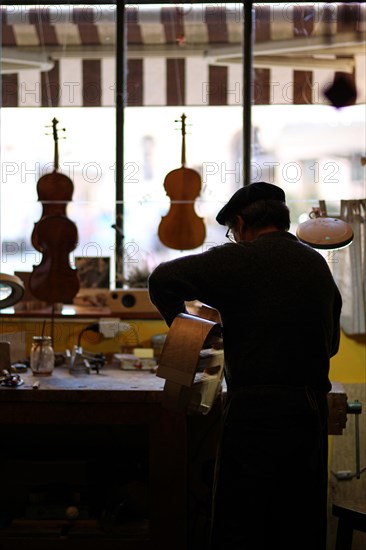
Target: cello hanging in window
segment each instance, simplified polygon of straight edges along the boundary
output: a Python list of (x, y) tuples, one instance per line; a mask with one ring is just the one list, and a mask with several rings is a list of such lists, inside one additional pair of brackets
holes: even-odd
[(54, 145), (54, 171), (41, 177), (37, 185), (38, 198), (42, 203), (43, 208), (41, 219), (35, 224), (31, 238), (34, 248), (43, 254), (39, 265), (34, 265), (29, 280), (29, 289), (37, 299), (51, 304), (60, 303), (70, 303), (78, 292), (80, 284), (76, 269), (71, 267), (69, 255), (76, 247), (78, 243), (78, 233), (76, 224), (66, 216), (66, 204), (71, 201), (74, 188), (73, 182), (69, 178), (58, 171), (58, 142), (57, 127), (58, 121), (54, 118), (52, 122)]
[[(42, 205), (42, 212), (40, 221), (47, 216), (52, 215), (61, 215), (66, 216), (66, 209), (67, 203), (71, 201), (74, 189), (74, 185), (71, 179), (59, 171), (59, 157), (58, 144), (59, 138), (58, 133), (60, 130), (65, 132), (65, 128), (57, 129), (58, 120), (54, 117), (51, 125), (54, 144), (54, 167), (53, 171), (44, 175), (38, 180), (37, 189), (38, 199)], [(32, 245), (37, 251), (42, 252), (42, 249), (38, 241), (38, 228), (39, 222), (35, 222), (31, 238)]]
[(201, 189), (201, 178), (199, 173), (192, 169), (186, 167), (185, 139), (186, 131), (185, 126), (186, 115), (182, 114), (181, 118), (182, 128), (181, 126), (182, 137), (181, 167), (173, 170), (166, 175), (164, 182), (164, 187), (167, 194), (171, 200), (170, 208), (166, 216), (162, 217), (158, 230), (158, 235), (161, 242), (167, 247), (178, 250), (189, 250), (194, 249), (202, 245), (205, 239), (206, 233), (205, 225), (203, 219), (196, 214), (194, 205), (195, 199), (199, 196)]

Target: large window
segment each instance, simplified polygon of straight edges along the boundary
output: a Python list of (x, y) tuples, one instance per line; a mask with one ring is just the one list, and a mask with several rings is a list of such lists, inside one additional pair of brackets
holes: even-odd
[[(124, 7), (122, 34), (123, 56), (117, 46), (117, 13), (115, 4), (2, 5), (2, 13), (1, 212), (2, 272), (30, 271), (41, 255), (31, 245), (31, 233), (43, 210), (36, 191), (40, 176), (53, 168), (53, 141), (50, 127), (53, 117), (59, 120), (59, 154), (59, 170), (73, 179), (74, 193), (66, 214), (78, 225), (79, 243), (71, 256), (109, 256), (111, 264), (110, 287), (124, 283), (115, 263), (117, 219), (124, 235), (116, 256), (122, 258), (123, 278), (127, 278), (137, 269), (149, 271), (162, 260), (198, 251), (224, 241), (224, 231), (215, 221), (215, 215), (231, 194), (243, 184), (246, 145), (250, 142), (251, 181), (274, 181), (285, 188), (291, 209), (292, 230), (322, 198), (332, 212), (337, 212), (340, 198), (364, 198), (365, 173), (361, 162), (365, 149), (365, 33), (361, 25), (365, 9), (361, 3), (343, 4), (262, 3), (253, 5), (252, 56), (248, 54), (243, 3), (197, 4), (147, 4), (138, 2)], [(161, 218), (169, 212), (171, 201), (164, 188), (164, 176), (181, 165), (182, 134), (180, 129), (182, 113), (186, 114), (186, 166), (197, 171), (201, 179), (201, 191), (191, 208), (205, 221), (206, 239), (197, 249), (179, 251), (164, 246), (157, 235)], [(340, 73), (351, 86), (343, 108), (335, 108), (325, 93)], [(124, 79), (124, 107), (120, 120), (116, 115), (115, 94), (118, 74)], [(243, 97), (248, 73), (251, 78), (252, 98)], [(117, 132), (123, 135), (123, 154), (116, 154)], [(250, 133), (244, 131), (249, 116), (251, 120)], [(251, 71), (243, 71), (247, 63)]]

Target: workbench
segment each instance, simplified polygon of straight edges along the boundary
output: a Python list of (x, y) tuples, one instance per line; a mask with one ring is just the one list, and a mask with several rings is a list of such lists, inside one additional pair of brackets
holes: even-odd
[[(66, 478), (63, 469), (70, 470), (70, 462), (74, 461), (74, 471), (69, 472), (71, 479), (75, 477), (75, 472), (83, 466), (91, 471), (85, 482), (91, 485), (120, 484), (126, 476), (121, 471), (113, 473), (113, 469), (135, 469), (131, 462), (142, 461), (141, 470), (146, 469), (146, 478), (142, 477), (148, 491), (148, 514), (139, 520), (100, 528), (94, 517), (71, 522), (62, 517), (59, 521), (33, 521), (18, 518), (14, 525), (0, 530), (0, 545), (3, 550), (78, 548), (99, 548), (105, 550), (112, 548), (136, 549), (183, 550), (188, 549), (187, 506), (188, 446), (189, 428), (186, 416), (170, 412), (162, 408), (161, 402), (164, 380), (147, 371), (132, 372), (103, 367), (99, 374), (70, 374), (67, 367), (56, 367), (51, 376), (37, 377), (30, 373), (21, 374), (24, 385), (14, 388), (0, 386), (0, 424), (3, 436), (1, 460), (3, 472), (11, 467), (11, 480), (4, 476), (2, 495), (8, 493), (9, 500), (14, 500), (12, 509), (22, 508), (13, 496), (15, 486), (20, 496), (23, 492), (21, 480), (28, 488), (42, 484), (48, 482)], [(213, 417), (209, 415), (196, 419), (202, 430), (210, 429)], [(33, 389), (35, 381), (39, 381), (39, 389)], [(40, 472), (42, 461), (45, 465), (44, 472)], [(0, 509), (4, 510), (6, 503), (1, 502)]]

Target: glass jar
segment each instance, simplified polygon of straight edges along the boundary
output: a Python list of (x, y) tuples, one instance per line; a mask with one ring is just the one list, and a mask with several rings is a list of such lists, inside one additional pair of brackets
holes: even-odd
[(154, 350), (154, 356), (158, 361), (160, 357), (164, 346), (164, 345), (167, 335), (168, 334), (164, 333), (162, 334), (156, 334), (151, 337), (151, 344)]
[(52, 345), (52, 341), (51, 337), (47, 336), (33, 336), (32, 343), (30, 355), (30, 366), (33, 374), (38, 375), (49, 375), (53, 372), (54, 366), (54, 351)]

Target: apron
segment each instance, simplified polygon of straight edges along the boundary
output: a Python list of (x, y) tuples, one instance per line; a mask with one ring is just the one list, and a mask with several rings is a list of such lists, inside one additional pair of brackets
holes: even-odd
[(326, 393), (307, 388), (276, 386), (254, 386), (229, 393), (225, 406), (221, 439), (218, 454), (215, 473), (211, 541), (210, 550), (269, 550), (274, 547), (283, 550), (325, 550), (327, 522), (327, 420), (328, 414)]

